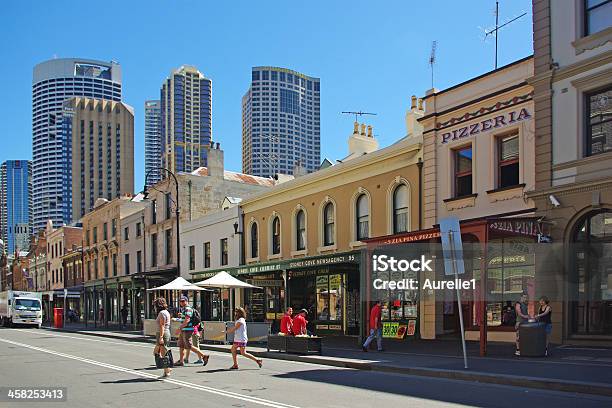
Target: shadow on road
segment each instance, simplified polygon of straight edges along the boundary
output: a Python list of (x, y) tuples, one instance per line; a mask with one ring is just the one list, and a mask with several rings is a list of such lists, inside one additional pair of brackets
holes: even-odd
[(112, 381), (102, 381), (99, 383), (104, 384), (121, 384), (140, 383), (146, 383), (159, 382), (162, 380), (161, 379), (139, 378), (133, 378), (131, 379), (124, 379)]
[[(426, 400), (475, 406), (486, 407), (490, 406), (515, 408), (519, 406), (528, 406), (533, 403), (534, 394), (548, 391), (527, 390), (514, 387), (495, 385), (485, 385), (475, 382), (427, 378), (404, 375), (357, 370), (342, 370), (328, 369), (326, 370), (317, 370), (299, 371), (274, 375), (276, 378), (309, 381), (325, 384), (331, 384), (373, 391), (419, 398)], [(604, 397), (575, 394), (560, 393), (546, 395), (547, 403), (541, 406), (574, 407), (577, 401), (567, 396), (579, 396), (584, 403), (583, 408), (587, 406), (601, 406), (602, 401), (612, 401)]]

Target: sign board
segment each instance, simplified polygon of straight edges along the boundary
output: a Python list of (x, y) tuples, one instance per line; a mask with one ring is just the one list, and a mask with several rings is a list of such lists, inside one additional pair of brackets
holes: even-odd
[(397, 322), (383, 322), (382, 333), (382, 337), (385, 338), (396, 338), (399, 328), (399, 323)]
[[(457, 217), (447, 217), (440, 220), (440, 225), (441, 239), (444, 258), (445, 271), (445, 275), (460, 275), (465, 273), (463, 258), (462, 244), (459, 221)], [(453, 266), (453, 262), (456, 264)]]
[(409, 320), (408, 324), (407, 333), (405, 333), (409, 336), (413, 336), (415, 335), (416, 327), (416, 320)]

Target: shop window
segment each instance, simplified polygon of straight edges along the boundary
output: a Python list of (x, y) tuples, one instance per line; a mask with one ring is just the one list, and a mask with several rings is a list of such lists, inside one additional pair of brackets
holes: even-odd
[(323, 212), (323, 226), (324, 238), (323, 242), (324, 246), (334, 245), (334, 230), (335, 226), (334, 211), (334, 206), (332, 202), (330, 202), (325, 205)]
[(140, 273), (142, 272), (142, 251), (138, 250), (136, 256), (137, 254), (137, 272)]
[(281, 233), (280, 229), (281, 225), (280, 222), (280, 218), (276, 216), (273, 220), (272, 223), (272, 254), (280, 254), (281, 244)]
[(593, 93), (587, 95), (586, 99), (586, 128), (587, 136), (586, 145), (587, 155), (589, 156), (612, 151), (612, 87)]
[(612, 0), (585, 0), (585, 4), (584, 8), (585, 12), (585, 20), (584, 24), (585, 30), (585, 35), (589, 35), (594, 34), (607, 28), (610, 26), (610, 19), (612, 15)]
[(519, 184), (519, 139), (517, 134), (498, 138), (498, 188), (501, 188), (515, 186)]
[(296, 215), (296, 250), (305, 250), (306, 246), (306, 231), (305, 214), (304, 210), (299, 210)]
[(204, 268), (209, 268), (211, 265), (211, 251), (210, 242), (205, 242), (203, 246), (203, 250)]
[(358, 241), (360, 240), (369, 238), (369, 211), (368, 198), (365, 194), (361, 194), (356, 201), (356, 232), (357, 230), (356, 238)]
[(400, 184), (395, 189), (393, 193), (393, 234), (408, 232), (408, 212), (409, 192), (408, 187), (404, 184)]
[(472, 146), (462, 148), (454, 151), (455, 177), (455, 197), (460, 197), (470, 195), (472, 194)]
[(189, 246), (189, 270), (195, 270), (195, 247), (196, 246), (193, 245)]
[(223, 266), (228, 264), (228, 238), (224, 238), (220, 240), (220, 265)]
[(332, 275), (322, 275), (316, 276), (316, 284), (317, 320), (326, 321), (338, 321), (342, 320), (343, 298), (344, 294), (343, 275), (339, 274)]
[[(535, 262), (533, 245), (533, 240), (529, 238), (514, 237), (510, 238), (496, 239), (491, 240), (487, 248), (488, 253), (487, 266), (487, 325), (491, 327), (502, 326), (513, 327), (516, 322), (515, 305), (523, 293), (528, 293), (532, 310), (535, 294)], [(479, 325), (479, 311), (474, 309), (474, 325)], [(473, 277), (478, 281), (480, 277), (480, 270), (474, 270)], [(477, 301), (473, 306), (477, 308)]]
[(254, 222), (254, 223), (251, 224), (250, 236), (251, 240), (251, 257), (253, 258), (257, 258), (258, 256), (258, 224)]

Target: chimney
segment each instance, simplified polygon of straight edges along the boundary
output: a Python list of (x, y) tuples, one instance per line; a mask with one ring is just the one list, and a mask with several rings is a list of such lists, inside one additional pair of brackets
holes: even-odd
[(224, 155), (223, 150), (220, 149), (220, 143), (215, 143), (211, 141), (210, 147), (208, 148), (207, 157), (207, 162), (208, 176), (220, 179), (223, 179), (224, 175)]
[(296, 160), (293, 168), (293, 175), (295, 178), (303, 176), (307, 174), (307, 169), (302, 164), (301, 160), (297, 159), (299, 160)]
[(421, 136), (423, 131), (423, 127), (418, 121), (418, 119), (424, 116), (423, 104), (423, 100), (413, 95), (411, 98), (411, 106), (410, 110), (406, 112), (405, 119), (407, 137), (416, 137)]
[[(372, 126), (367, 126), (367, 132), (365, 123), (360, 125), (355, 121), (353, 134), (351, 134), (348, 140), (349, 154), (345, 161), (358, 156), (378, 150), (378, 141), (373, 137), (372, 130)], [(358, 131), (359, 127), (361, 131)]]

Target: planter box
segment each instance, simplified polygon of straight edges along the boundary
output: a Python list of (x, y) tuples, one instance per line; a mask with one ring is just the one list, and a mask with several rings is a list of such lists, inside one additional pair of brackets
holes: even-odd
[(282, 351), (286, 352), (287, 350), (287, 338), (290, 336), (268, 335), (267, 344), (267, 351), (274, 350)]
[(314, 353), (321, 354), (322, 348), (322, 337), (300, 337), (288, 336), (286, 340), (286, 351), (289, 353), (303, 354), (307, 354)]

